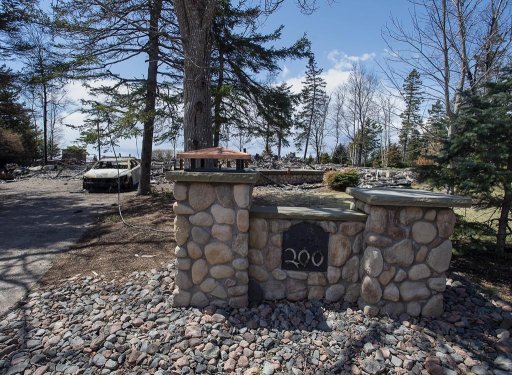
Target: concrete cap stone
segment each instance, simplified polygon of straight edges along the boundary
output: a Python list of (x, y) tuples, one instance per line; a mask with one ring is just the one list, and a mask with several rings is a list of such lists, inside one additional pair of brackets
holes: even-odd
[(255, 184), (260, 176), (258, 172), (203, 172), (174, 171), (170, 171), (166, 173), (166, 179), (170, 181), (181, 182), (200, 182), (236, 184)]
[(470, 197), (459, 196), (433, 192), (422, 190), (395, 188), (368, 188), (370, 189), (348, 187), (346, 193), (359, 200), (371, 205), (380, 206), (387, 206), (410, 207), (414, 206), (423, 207), (471, 207), (472, 201)]
[(297, 207), (271, 206), (253, 206), (250, 211), (250, 218), (284, 219), (322, 220), (337, 221), (352, 221), (365, 222), (367, 218), (367, 215), (355, 210), (340, 208), (319, 208)]

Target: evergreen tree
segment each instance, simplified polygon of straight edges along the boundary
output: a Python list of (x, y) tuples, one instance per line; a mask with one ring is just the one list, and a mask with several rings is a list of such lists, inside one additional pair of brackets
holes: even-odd
[(413, 69), (404, 81), (403, 90), (403, 95), (405, 103), (405, 108), (400, 116), (402, 120), (402, 126), (399, 135), (399, 143), (402, 149), (402, 159), (404, 163), (411, 164), (416, 160), (420, 153), (421, 147), (419, 130), (422, 122), (422, 119), (420, 113), (420, 107), (423, 100), (422, 84), (419, 73), (416, 69)]
[(291, 135), (291, 131), (293, 126), (293, 119), (294, 107), (298, 98), (291, 93), (291, 87), (284, 83), (276, 87), (268, 89), (263, 98), (260, 113), (264, 123), (264, 127), (259, 128), (263, 130), (263, 134), (256, 129), (255, 133), (263, 136), (265, 140), (265, 150), (269, 153), (273, 144), (277, 145), (277, 157), (281, 158), (281, 151), (282, 147), (288, 147), (289, 143), (288, 139)]
[(2, 132), (0, 139), (0, 149), (2, 149), (0, 164), (8, 162), (29, 162), (37, 157), (37, 133), (31, 124), (28, 110), (21, 105), (18, 100), (19, 87), (16, 82), (16, 78), (12, 72), (4, 66), (0, 66), (0, 128)]
[(324, 120), (323, 105), (326, 101), (326, 92), (325, 90), (326, 84), (325, 80), (321, 77), (322, 69), (317, 67), (314, 55), (311, 55), (308, 62), (305, 79), (303, 82), (303, 88), (301, 94), (302, 109), (299, 115), (299, 121), (297, 125), (296, 144), (300, 150), (304, 145), (304, 160), (306, 160), (311, 134), (314, 124)]
[(497, 234), (497, 252), (504, 252), (512, 207), (512, 64), (502, 70), (500, 77), (496, 82), (487, 84), (480, 93), (474, 94), (467, 92), (462, 103), (456, 125), (457, 131), (448, 145), (447, 152), (441, 165), (447, 165), (450, 160), (457, 167), (448, 176), (461, 193), (472, 194), (499, 208), (500, 212)]
[(213, 25), (212, 82), (213, 106), (213, 146), (218, 146), (220, 139), (220, 130), (223, 125), (240, 127), (246, 125), (251, 120), (247, 118), (247, 113), (251, 113), (250, 107), (256, 107), (261, 114), (266, 111), (265, 106), (269, 104), (264, 98), (274, 94), (269, 85), (260, 83), (256, 77), (265, 73), (272, 76), (277, 74), (281, 69), (279, 65), (280, 60), (306, 57), (311, 45), (305, 36), (289, 47), (277, 48), (271, 46), (281, 39), (283, 26), (268, 34), (258, 33), (259, 20), (262, 14), (260, 7), (236, 7), (229, 1), (223, 0), (215, 17)]
[(438, 155), (441, 151), (443, 143), (447, 140), (448, 132), (447, 119), (443, 105), (441, 101), (437, 100), (428, 112), (429, 116), (426, 123), (426, 127), (423, 136), (425, 148), (423, 154), (427, 156)]
[(331, 158), (332, 162), (338, 164), (346, 164), (348, 163), (350, 159), (349, 157), (349, 153), (345, 145), (340, 143), (334, 148)]
[(381, 146), (380, 137), (382, 131), (382, 127), (376, 122), (372, 120), (368, 120), (363, 128), (357, 131), (353, 141), (362, 151), (362, 165), (366, 166), (368, 162), (375, 154), (379, 152)]

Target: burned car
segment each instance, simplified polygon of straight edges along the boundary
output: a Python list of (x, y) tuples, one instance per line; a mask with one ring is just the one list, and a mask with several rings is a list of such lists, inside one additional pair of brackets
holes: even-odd
[(92, 168), (83, 175), (83, 189), (90, 191), (97, 189), (107, 189), (110, 191), (118, 189), (118, 185), (123, 190), (131, 190), (139, 184), (141, 172), (140, 171), (140, 163), (134, 158), (121, 158), (107, 157), (109, 158), (104, 158), (94, 164)]

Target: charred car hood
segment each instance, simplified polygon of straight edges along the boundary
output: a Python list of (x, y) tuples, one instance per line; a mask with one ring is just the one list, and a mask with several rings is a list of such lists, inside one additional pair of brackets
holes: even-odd
[(125, 169), (92, 169), (90, 170), (84, 174), (84, 178), (109, 178), (114, 179), (118, 177), (118, 175), (121, 177), (128, 175), (129, 170)]

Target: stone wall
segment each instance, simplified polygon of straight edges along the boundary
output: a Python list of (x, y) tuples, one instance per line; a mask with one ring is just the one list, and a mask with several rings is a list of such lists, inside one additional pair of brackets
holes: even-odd
[(268, 185), (297, 185), (305, 183), (320, 183), (323, 179), (324, 171), (308, 170), (260, 170), (260, 176), (256, 184), (257, 186)]
[(361, 261), (361, 296), (358, 303), (369, 315), (382, 314), (396, 315), (405, 312), (412, 316), (439, 316), (443, 310), (443, 292), (446, 286), (446, 278), (445, 273), (448, 269), (451, 257), (452, 244), (449, 238), (453, 232), (455, 216), (452, 210), (447, 208), (378, 206), (369, 204), (356, 200), (356, 208), (369, 214), (364, 234), (365, 248)]
[[(363, 231), (365, 227), (365, 222), (348, 222), (328, 221), (251, 218), (250, 222), (249, 245), (249, 276), (261, 290), (264, 299), (271, 300), (284, 299), (295, 301), (306, 299), (313, 300), (324, 299), (329, 302), (343, 301), (356, 302), (359, 296), (360, 286), (359, 268), (360, 258), (363, 247)], [(292, 226), (301, 222), (305, 222), (318, 225), (329, 234), (328, 253), (328, 265), (327, 272), (305, 272), (281, 269), (283, 233)]]
[(249, 215), (252, 187), (251, 183), (238, 183), (222, 181), (211, 182), (177, 181), (174, 186), (174, 196), (176, 200), (173, 207), (176, 214), (175, 225), (175, 236), (177, 244), (175, 251), (177, 259), (176, 289), (174, 293), (174, 306), (194, 306), (203, 307), (211, 304), (221, 306), (241, 307), (247, 306), (248, 278), (248, 262), (247, 258), (248, 246)]

